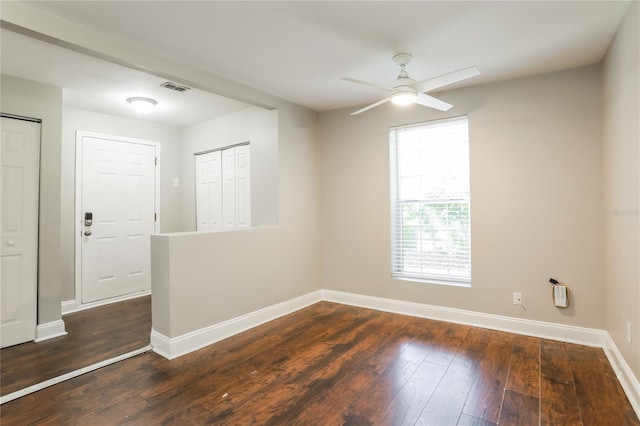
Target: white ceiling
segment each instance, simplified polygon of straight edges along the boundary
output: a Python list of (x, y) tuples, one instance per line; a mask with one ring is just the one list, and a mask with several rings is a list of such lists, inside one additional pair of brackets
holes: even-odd
[[(148, 1), (37, 1), (27, 3), (72, 21), (85, 24), (106, 34), (136, 43), (158, 54), (201, 68), (221, 77), (247, 85), (317, 111), (322, 111), (374, 102), (385, 95), (378, 90), (345, 82), (340, 77), (350, 77), (386, 85), (396, 77), (398, 69), (391, 59), (395, 53), (410, 52), (415, 58), (406, 68), (414, 79), (421, 80), (474, 65), (482, 71), (482, 75), (455, 86), (485, 83), (571, 68), (599, 62), (603, 57), (629, 6), (631, 1), (552, 1), (468, 2), (446, 1), (300, 1), (296, 2)], [(73, 77), (64, 82), (66, 102), (79, 102), (88, 87), (100, 88), (90, 96), (95, 100), (94, 110), (108, 100), (120, 102), (123, 96), (148, 96), (144, 89), (160, 83), (159, 79), (109, 64), (96, 64), (97, 60), (49, 46), (59, 52), (34, 55), (27, 63), (31, 79), (40, 80), (73, 70)], [(10, 53), (14, 38), (7, 43), (3, 31), (2, 64), (5, 73), (5, 48)], [(206, 104), (205, 95), (194, 90), (190, 94)], [(129, 89), (140, 83), (140, 93), (130, 94)], [(11, 61), (22, 61), (18, 49)], [(232, 102), (231, 109), (245, 106)]]
[[(2, 29), (1, 34), (1, 69), (3, 73), (57, 86), (63, 88), (63, 102), (65, 106), (118, 116), (132, 118), (184, 127), (249, 107), (247, 104), (195, 89), (180, 93), (160, 87), (166, 80), (151, 75), (78, 53)], [(158, 102), (153, 112), (143, 116), (133, 110), (125, 100), (130, 97), (150, 97)]]

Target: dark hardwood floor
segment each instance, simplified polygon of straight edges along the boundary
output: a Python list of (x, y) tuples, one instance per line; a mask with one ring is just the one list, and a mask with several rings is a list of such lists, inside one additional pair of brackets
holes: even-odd
[(152, 425), (159, 424), (193, 425), (208, 424), (233, 425), (494, 425), (636, 425), (640, 424), (601, 349), (547, 340), (322, 302), (174, 360), (169, 361), (153, 353), (147, 353), (98, 370), (3, 405), (0, 420), (3, 426), (33, 424), (109, 425), (114, 424)]
[(36, 343), (30, 342), (6, 348), (0, 349), (0, 394), (5, 395), (49, 379), (140, 348), (149, 345), (151, 326), (151, 304), (150, 295), (65, 315), (64, 318), (67, 335)]

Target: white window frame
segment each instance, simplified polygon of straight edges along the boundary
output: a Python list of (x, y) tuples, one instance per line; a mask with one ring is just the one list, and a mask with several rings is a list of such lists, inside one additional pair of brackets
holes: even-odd
[[(469, 287), (471, 286), (471, 231), (470, 222), (471, 218), (470, 203), (470, 183), (468, 183), (465, 194), (459, 195), (455, 198), (441, 198), (437, 199), (427, 198), (421, 199), (399, 200), (398, 152), (397, 145), (399, 132), (418, 127), (440, 126), (449, 122), (465, 121), (467, 133), (466, 135), (467, 149), (469, 145), (468, 130), (468, 117), (464, 115), (450, 118), (394, 127), (390, 129), (389, 145), (390, 149), (391, 229), (391, 276), (396, 279)], [(466, 203), (468, 214), (468, 234), (464, 234), (468, 240), (468, 274), (444, 273), (444, 274), (407, 271), (403, 266), (403, 256), (407, 246), (403, 240), (403, 231), (402, 216), (400, 212), (401, 207), (412, 203), (433, 204), (443, 204), (448, 202), (457, 204)], [(420, 263), (420, 269), (424, 267), (424, 263)]]

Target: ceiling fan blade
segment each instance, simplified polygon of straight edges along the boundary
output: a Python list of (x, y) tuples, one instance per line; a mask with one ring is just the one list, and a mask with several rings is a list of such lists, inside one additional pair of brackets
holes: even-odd
[(422, 93), (434, 90), (441, 87), (476, 76), (481, 74), (478, 68), (474, 67), (471, 67), (445, 74), (440, 76), (425, 80), (417, 83), (413, 86), (418, 93)]
[(443, 111), (447, 111), (454, 106), (434, 97), (427, 95), (423, 93), (419, 93), (417, 96), (416, 103), (424, 106), (436, 109)]
[(351, 78), (347, 77), (343, 77), (342, 80), (371, 87), (391, 92), (393, 89), (388, 88), (378, 84), (364, 81)]
[(365, 107), (350, 114), (351, 115), (356, 115), (381, 105), (387, 102), (391, 99), (391, 97), (387, 97), (387, 98), (381, 100)]

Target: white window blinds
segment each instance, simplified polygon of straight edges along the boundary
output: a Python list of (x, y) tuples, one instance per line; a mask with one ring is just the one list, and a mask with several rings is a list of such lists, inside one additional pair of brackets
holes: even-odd
[(390, 132), (392, 247), (392, 276), (429, 281), (457, 284), (470, 283), (471, 275), (469, 154), (468, 121), (466, 116), (402, 127), (392, 128)]

